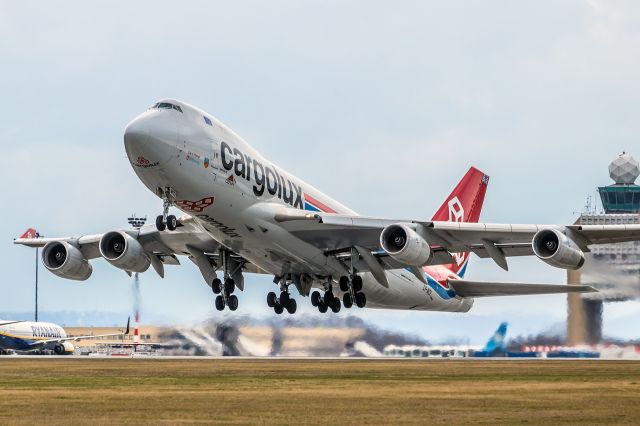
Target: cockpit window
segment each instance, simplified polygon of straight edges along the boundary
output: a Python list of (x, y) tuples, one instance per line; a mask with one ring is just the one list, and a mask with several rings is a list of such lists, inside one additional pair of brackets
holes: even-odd
[(205, 123), (211, 126), (212, 126), (212, 122), (211, 119), (207, 118), (209, 117), (203, 116)]
[(162, 109), (173, 109), (178, 111), (183, 114), (183, 112), (180, 106), (173, 104), (165, 102), (159, 102), (161, 103), (157, 103), (151, 108)]

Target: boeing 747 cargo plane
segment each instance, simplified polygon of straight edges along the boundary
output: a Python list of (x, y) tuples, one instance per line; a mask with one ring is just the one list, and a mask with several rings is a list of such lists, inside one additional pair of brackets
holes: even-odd
[[(146, 187), (163, 200), (163, 211), (154, 224), (131, 230), (114, 230), (102, 234), (57, 238), (17, 238), (14, 243), (43, 248), (41, 257), (46, 268), (59, 277), (85, 281), (92, 274), (91, 259), (102, 257), (114, 266), (130, 273), (146, 271), (150, 266), (163, 278), (165, 265), (179, 265), (179, 256), (188, 257), (199, 269), (215, 296), (215, 308), (236, 310), (239, 302), (233, 291), (245, 289), (244, 272), (270, 274), (280, 293), (268, 293), (266, 302), (277, 313), (297, 311), (297, 303), (289, 291), (292, 285), (321, 312), (356, 307), (466, 312), (472, 307), (474, 297), (594, 291), (591, 287), (542, 284), (475, 282), (464, 277), (471, 252), (507, 269), (507, 257), (534, 255), (553, 267), (579, 269), (591, 244), (640, 240), (640, 225), (523, 225), (478, 223), (489, 177), (472, 166), (432, 218), (394, 219), (362, 216), (266, 159), (233, 131), (211, 115), (195, 107), (170, 98), (157, 103), (130, 122), (124, 133), (124, 146), (132, 167)], [(178, 218), (168, 212), (172, 205), (185, 214)]]

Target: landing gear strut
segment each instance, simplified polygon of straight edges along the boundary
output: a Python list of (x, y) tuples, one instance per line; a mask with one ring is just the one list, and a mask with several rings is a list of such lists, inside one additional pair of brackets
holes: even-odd
[(279, 297), (277, 296), (275, 292), (269, 292), (267, 296), (267, 305), (272, 308), (273, 308), (276, 314), (281, 314), (284, 312), (285, 308), (289, 314), (294, 314), (297, 309), (297, 304), (296, 299), (292, 298), (288, 290), (290, 283), (286, 283), (286, 279), (277, 277), (273, 280), (277, 283), (280, 282), (280, 287), (281, 291)]
[(213, 293), (217, 295), (215, 299), (215, 306), (218, 311), (223, 311), (226, 305), (231, 311), (235, 311), (238, 307), (239, 302), (237, 296), (233, 294), (236, 284), (232, 277), (237, 271), (230, 271), (229, 258), (230, 253), (225, 250), (220, 250), (220, 257), (222, 260), (223, 268), (224, 282), (217, 278), (214, 279), (211, 286)]
[(172, 231), (176, 229), (178, 224), (177, 218), (173, 215), (168, 214), (169, 209), (173, 204), (176, 195), (174, 190), (170, 187), (162, 188), (163, 210), (163, 214), (156, 217), (156, 227), (159, 231), (163, 231), (166, 229)]

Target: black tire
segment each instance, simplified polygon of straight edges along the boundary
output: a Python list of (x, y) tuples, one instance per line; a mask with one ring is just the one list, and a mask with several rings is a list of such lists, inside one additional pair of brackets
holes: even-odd
[(295, 299), (291, 298), (290, 298), (288, 303), (286, 306), (286, 308), (289, 313), (289, 314), (293, 314), (296, 312), (297, 308), (297, 303)]
[(325, 301), (321, 300), (320, 301), (318, 305), (318, 308), (320, 313), (326, 313), (328, 308), (328, 306), (323, 302)]
[(345, 293), (343, 297), (343, 304), (346, 309), (352, 308), (353, 302), (349, 293)]
[(269, 292), (267, 296), (267, 305), (272, 308), (276, 306), (277, 302), (277, 297), (275, 293), (273, 292)]
[(318, 291), (314, 291), (311, 295), (311, 302), (314, 307), (318, 307), (319, 302), (321, 297), (319, 292)]
[(346, 292), (349, 290), (349, 278), (346, 276), (341, 276), (339, 280), (339, 286), (341, 291)]
[(174, 215), (170, 215), (168, 216), (167, 217), (167, 223), (166, 225), (168, 230), (173, 231), (177, 228), (177, 219)]
[(339, 299), (340, 298), (334, 298), (332, 302), (331, 309), (334, 313), (336, 313), (340, 312), (341, 308), (341, 303)]
[(282, 307), (286, 307), (287, 306), (290, 299), (291, 299), (289, 294), (287, 292), (283, 291), (284, 292), (281, 292), (279, 299), (280, 304)]
[(224, 308), (224, 301), (221, 295), (218, 295), (215, 299), (215, 306), (218, 311), (222, 311)]
[(227, 300), (227, 302), (228, 306), (231, 311), (235, 311), (238, 307), (239, 301), (238, 303), (238, 299), (236, 295), (231, 295)]
[(279, 315), (283, 313), (284, 309), (281, 305), (276, 305), (274, 308), (275, 313)]
[(364, 308), (366, 305), (366, 297), (364, 293), (360, 292), (358, 293), (356, 293), (356, 305), (360, 308)]
[(212, 290), (214, 294), (220, 294), (221, 290), (221, 280), (217, 278), (215, 278), (212, 283)]
[(329, 308), (332, 304), (333, 299), (335, 298), (332, 292), (330, 291), (326, 291), (328, 292), (325, 292), (323, 300), (325, 304)]
[(162, 215), (158, 215), (156, 219), (156, 227), (158, 231), (163, 231), (166, 229), (166, 225), (163, 220), (163, 216)]
[(227, 278), (225, 281), (224, 286), (226, 294), (229, 295), (233, 293), (235, 288), (235, 281), (231, 278)]
[(352, 278), (353, 288), (356, 293), (361, 291), (363, 287), (363, 282), (362, 277), (361, 277), (358, 275), (354, 275), (353, 280)]

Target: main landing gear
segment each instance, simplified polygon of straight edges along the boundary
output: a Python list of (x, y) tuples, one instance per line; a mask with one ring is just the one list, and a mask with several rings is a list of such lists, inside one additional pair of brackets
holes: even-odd
[(364, 308), (366, 305), (366, 297), (362, 290), (363, 284), (362, 277), (356, 274), (354, 274), (350, 280), (348, 276), (344, 276), (340, 277), (339, 282), (340, 289), (344, 292), (343, 301), (345, 308), (351, 308), (354, 304), (360, 308)]
[(276, 314), (281, 314), (284, 312), (285, 308), (289, 314), (294, 314), (297, 309), (297, 303), (295, 299), (291, 297), (288, 289), (290, 284), (286, 282), (286, 279), (277, 277), (274, 281), (277, 283), (280, 282), (280, 287), (281, 291), (279, 297), (277, 296), (275, 292), (269, 292), (267, 295), (267, 305), (272, 308), (273, 308)]
[(225, 306), (228, 306), (231, 311), (235, 311), (238, 307), (238, 300), (237, 296), (232, 294), (235, 289), (235, 281), (229, 277), (225, 279), (224, 284), (219, 278), (213, 279), (212, 286), (213, 293), (217, 295), (215, 299), (215, 306), (218, 311), (224, 310)]
[(220, 256), (222, 263), (224, 282), (217, 278), (214, 279), (211, 286), (213, 293), (217, 295), (215, 299), (215, 306), (218, 311), (223, 311), (226, 305), (231, 311), (235, 311), (238, 307), (238, 298), (233, 293), (236, 287), (235, 281), (231, 276), (236, 276), (237, 268), (242, 266), (236, 266), (236, 270), (230, 270), (234, 262), (230, 258), (231, 253), (225, 250), (220, 250)]
[(167, 187), (162, 190), (163, 208), (163, 214), (156, 217), (156, 227), (158, 231), (163, 231), (166, 229), (172, 231), (176, 229), (178, 224), (177, 218), (173, 215), (168, 215), (169, 209), (173, 204), (173, 200), (175, 199), (175, 191), (171, 187)]
[(322, 297), (319, 291), (314, 291), (311, 295), (311, 302), (313, 306), (317, 307), (320, 313), (326, 313), (330, 309), (335, 313), (340, 312), (342, 304), (339, 298), (334, 295), (331, 287), (328, 289)]

